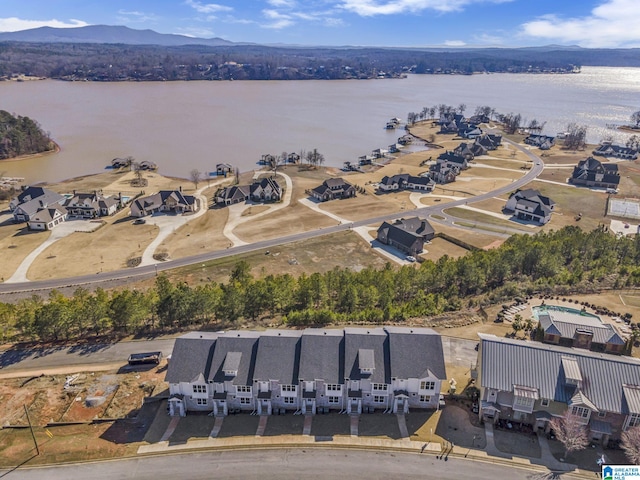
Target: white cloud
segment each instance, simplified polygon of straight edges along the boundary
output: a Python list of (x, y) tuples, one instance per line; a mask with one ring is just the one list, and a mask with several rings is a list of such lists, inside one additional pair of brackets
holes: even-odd
[(266, 9), (262, 11), (265, 18), (271, 21), (266, 24), (260, 25), (264, 28), (273, 29), (282, 29), (290, 26), (296, 23), (295, 22), (290, 15), (281, 13), (279, 11), (271, 9)]
[(272, 6), (277, 8), (286, 7), (291, 8), (295, 6), (295, 1), (293, 0), (267, 0), (267, 3)]
[(11, 32), (42, 27), (49, 26), (47, 27), (64, 28), (74, 28), (88, 26), (89, 24), (83, 21), (75, 19), (70, 19), (67, 21), (60, 21), (56, 19), (46, 20), (32, 20), (22, 19), (15, 17), (9, 17), (7, 18), (0, 18), (0, 32)]
[(460, 11), (467, 5), (474, 3), (504, 3), (512, 0), (342, 0), (339, 5), (342, 9), (353, 12), (361, 16), (389, 15), (407, 13), (418, 13), (425, 10), (432, 10), (443, 13), (449, 12)]
[(462, 47), (466, 45), (466, 44), (464, 41), (460, 40), (445, 40), (444, 44), (445, 46), (456, 47)]
[(566, 43), (576, 43), (585, 47), (623, 47), (640, 46), (640, 3), (636, 0), (608, 0), (593, 9), (588, 16), (569, 18), (564, 18), (554, 15), (545, 15), (522, 25), (522, 35)]
[(118, 20), (124, 23), (142, 23), (150, 21), (154, 21), (158, 20), (158, 16), (154, 14), (148, 14), (143, 12), (137, 11), (127, 11), (122, 9), (118, 11), (119, 16)]
[(193, 0), (186, 0), (185, 4), (196, 10), (197, 12), (207, 14), (219, 12), (224, 12), (233, 11), (233, 8), (228, 6), (217, 4), (204, 4), (200, 2)]

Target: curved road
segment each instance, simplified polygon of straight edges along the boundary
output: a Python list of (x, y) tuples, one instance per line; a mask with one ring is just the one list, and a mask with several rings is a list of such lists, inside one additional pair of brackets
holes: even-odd
[[(263, 249), (267, 249), (275, 246), (299, 241), (347, 230), (356, 227), (393, 220), (406, 216), (408, 212), (404, 211), (396, 213), (374, 217), (354, 222), (257, 242), (250, 244), (229, 248), (225, 250), (210, 252), (168, 261), (160, 264), (141, 266), (135, 268), (66, 278), (14, 283), (6, 283), (0, 284), (0, 293), (10, 293), (32, 291), (106, 282), (113, 280), (147, 277), (163, 271)], [(503, 138), (503, 141), (526, 153), (533, 163), (532, 167), (525, 175), (509, 184), (492, 191), (473, 197), (447, 202), (437, 205), (420, 208), (410, 211), (411, 215), (431, 216), (435, 214), (444, 218), (436, 223), (453, 225), (453, 218), (443, 213), (445, 209), (475, 203), (513, 191), (527, 184), (539, 176), (545, 165), (539, 157), (514, 142)], [(503, 229), (508, 232), (508, 226)]]
[[(506, 465), (474, 461), (451, 457), (448, 461), (438, 460), (433, 455), (311, 448), (307, 449), (282, 449), (226, 451), (145, 457), (57, 466), (32, 468), (21, 467), (9, 473), (7, 478), (14, 480), (41, 478), (52, 480), (85, 479), (100, 480), (132, 479), (141, 480), (157, 480), (183, 478), (194, 480), (217, 478), (232, 479), (294, 480), (366, 478), (371, 479), (416, 478), (428, 480), (444, 479), (475, 480), (492, 480), (498, 478), (507, 478), (511, 480), (529, 480), (533, 478), (547, 478), (548, 471), (523, 469)], [(0, 470), (0, 478), (9, 472)]]

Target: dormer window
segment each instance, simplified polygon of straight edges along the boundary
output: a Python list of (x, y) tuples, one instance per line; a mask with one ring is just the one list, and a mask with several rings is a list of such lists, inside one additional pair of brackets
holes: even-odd
[(374, 357), (374, 351), (370, 349), (359, 349), (358, 354), (358, 361), (359, 369), (361, 374), (372, 374), (375, 368)]
[(575, 357), (563, 356), (562, 357), (561, 361), (565, 378), (565, 382), (567, 385), (574, 386), (580, 388), (583, 379), (581, 373), (578, 363)]
[(224, 363), (222, 367), (223, 372), (225, 376), (229, 377), (233, 377), (237, 376), (241, 358), (242, 354), (241, 352), (227, 352)]

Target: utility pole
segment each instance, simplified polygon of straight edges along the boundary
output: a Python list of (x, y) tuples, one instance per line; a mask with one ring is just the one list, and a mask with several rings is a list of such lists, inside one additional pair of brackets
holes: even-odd
[(36, 438), (34, 433), (32, 424), (29, 415), (28, 410), (26, 405), (23, 405), (29, 426), (32, 437), (35, 445), (36, 451), (36, 455), (40, 455), (40, 453)]

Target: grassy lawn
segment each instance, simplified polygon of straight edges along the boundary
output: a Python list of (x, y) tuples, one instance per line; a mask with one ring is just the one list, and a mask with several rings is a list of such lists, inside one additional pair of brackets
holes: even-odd
[(333, 412), (328, 414), (314, 416), (311, 428), (311, 435), (318, 437), (329, 437), (339, 435), (350, 435), (350, 417), (347, 415), (343, 415)]
[(434, 261), (435, 261), (445, 255), (454, 258), (458, 258), (467, 254), (469, 251), (451, 242), (442, 238), (435, 238), (429, 243), (424, 246), (425, 252), (419, 256)]
[(476, 231), (471, 231), (464, 229), (437, 224), (434, 227), (437, 233), (444, 233), (458, 239), (462, 240), (468, 244), (478, 248), (483, 248), (495, 245), (497, 240), (496, 236), (484, 233), (480, 230)]
[(373, 414), (364, 414), (360, 415), (359, 419), (358, 436), (369, 436), (383, 438), (400, 439), (400, 430), (395, 415), (390, 415), (379, 413)]
[(289, 435), (301, 435), (303, 430), (304, 422), (304, 415), (294, 415), (291, 413), (284, 415), (273, 415), (269, 416), (264, 435), (266, 436)]
[(458, 207), (454, 207), (445, 210), (445, 213), (459, 218), (487, 224), (494, 225), (497, 227), (508, 227), (520, 230), (524, 233), (529, 233), (534, 231), (516, 222), (512, 222), (508, 220), (499, 218), (486, 214)]

